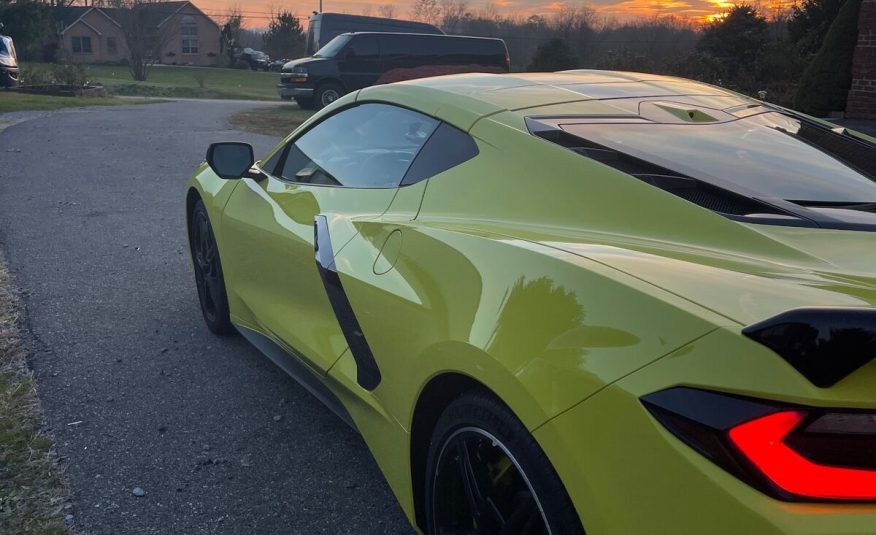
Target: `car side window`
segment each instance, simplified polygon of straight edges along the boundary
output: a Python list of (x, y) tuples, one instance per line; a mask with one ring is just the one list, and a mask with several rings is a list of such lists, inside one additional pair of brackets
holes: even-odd
[(379, 55), (378, 48), (378, 43), (376, 38), (372, 36), (358, 36), (347, 46), (347, 54), (359, 59), (371, 59), (375, 58)]
[(437, 119), (403, 108), (386, 104), (368, 103), (343, 110), (321, 122), (288, 145), (279, 175), (283, 179), (300, 183), (358, 188), (391, 188), (398, 187), (417, 154), (439, 125)]
[(429, 178), (470, 160), (479, 154), (479, 150), (473, 138), (466, 133), (446, 123), (442, 123), (420, 151), (402, 180), (402, 185), (410, 185)]

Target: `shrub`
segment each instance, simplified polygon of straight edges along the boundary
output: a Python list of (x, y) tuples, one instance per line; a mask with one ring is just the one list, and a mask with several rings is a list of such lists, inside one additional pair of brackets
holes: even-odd
[(51, 71), (43, 67), (29, 65), (24, 63), (20, 68), (20, 78), (22, 86), (47, 86), (52, 85), (56, 82)]
[(57, 84), (75, 87), (85, 87), (88, 83), (86, 67), (80, 64), (64, 61), (66, 62), (56, 64), (52, 66), (52, 74)]
[(209, 72), (205, 69), (196, 69), (191, 75), (198, 85), (198, 87), (202, 89), (206, 87), (206, 81), (209, 76)]
[(858, 18), (860, 10), (861, 0), (846, 0), (830, 27), (818, 52), (803, 74), (794, 99), (794, 104), (797, 109), (816, 116), (825, 116), (831, 112), (845, 109), (847, 97), (851, 84), (852, 61), (857, 41), (858, 27)]

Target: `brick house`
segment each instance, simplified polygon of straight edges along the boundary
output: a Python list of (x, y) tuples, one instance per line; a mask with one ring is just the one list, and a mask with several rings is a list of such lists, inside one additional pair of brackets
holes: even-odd
[[(219, 59), (221, 29), (212, 19), (190, 2), (181, 1), (144, 4), (137, 8), (145, 10), (143, 18), (148, 26), (164, 37), (158, 57), (160, 63), (169, 64), (208, 66), (215, 65)], [(91, 7), (55, 8), (55, 18), (59, 27), (59, 49), (75, 62), (88, 63), (117, 63), (128, 57), (118, 9)]]
[(876, 119), (876, 0), (863, 0), (860, 9), (857, 46), (854, 53), (852, 75), (852, 86), (848, 96), (846, 114), (847, 118), (862, 119)]

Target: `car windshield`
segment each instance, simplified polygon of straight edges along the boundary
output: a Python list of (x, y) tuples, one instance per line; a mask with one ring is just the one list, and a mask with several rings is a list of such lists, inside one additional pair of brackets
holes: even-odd
[(313, 57), (322, 57), (326, 58), (335, 57), (340, 50), (348, 43), (351, 37), (348, 35), (340, 35), (333, 39), (315, 53)]
[(15, 59), (15, 51), (12, 42), (11, 38), (5, 37), (0, 37), (0, 55), (4, 55), (9, 56)]
[[(871, 176), (873, 165), (866, 162), (876, 162), (876, 147), (861, 140), (776, 112), (768, 112), (728, 122), (705, 124), (663, 124), (644, 122), (632, 124), (563, 124), (562, 128), (574, 136), (683, 174), (763, 199), (774, 198), (800, 203), (851, 204), (876, 202), (876, 177)], [(845, 162), (864, 162), (854, 167)]]

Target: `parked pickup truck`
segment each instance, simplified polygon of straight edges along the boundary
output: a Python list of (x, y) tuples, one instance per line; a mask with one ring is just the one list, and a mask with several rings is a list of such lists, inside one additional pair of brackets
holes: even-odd
[(322, 108), (346, 93), (372, 85), (449, 74), (472, 72), (501, 73), (509, 71), (510, 61), (505, 43), (500, 39), (426, 34), (358, 32), (341, 34), (317, 51), (313, 56), (292, 61), (284, 65), (278, 90), (279, 96), (286, 100), (294, 98), (301, 108)]
[(0, 87), (13, 87), (18, 85), (19, 75), (19, 71), (16, 54), (13, 42), (11, 37), (0, 35)]

